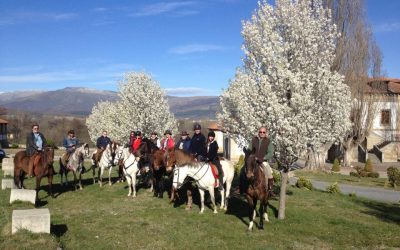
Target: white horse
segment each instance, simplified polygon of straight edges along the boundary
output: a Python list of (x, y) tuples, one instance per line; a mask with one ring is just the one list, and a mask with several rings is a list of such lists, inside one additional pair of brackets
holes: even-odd
[[(59, 160), (60, 166), (61, 185), (65, 185), (68, 181), (67, 177), (68, 171), (72, 171), (74, 176), (74, 186), (76, 191), (77, 185), (77, 176), (76, 174), (78, 170), (79, 172), (79, 187), (82, 191), (81, 177), (83, 169), (83, 165), (84, 159), (89, 157), (89, 146), (86, 142), (79, 147), (77, 148), (76, 149), (69, 158), (68, 163), (64, 166), (61, 159), (63, 158), (66, 153), (66, 151)], [(63, 174), (65, 177), (65, 183), (64, 181)]]
[(117, 149), (116, 155), (114, 159), (114, 163), (116, 164), (119, 160), (123, 160), (123, 171), (127, 181), (129, 190), (128, 196), (136, 197), (136, 184), (137, 174), (139, 170), (138, 165), (139, 158), (130, 152), (128, 147), (119, 146)]
[[(110, 187), (112, 185), (111, 178), (111, 174), (112, 168), (114, 164), (113, 159), (114, 159), (116, 154), (115, 152), (117, 147), (118, 147), (117, 143), (113, 142), (109, 144), (108, 144), (104, 151), (103, 152), (101, 157), (98, 163), (99, 170), (98, 171), (98, 178), (99, 186), (102, 187), (102, 177), (105, 169), (107, 168), (108, 170), (108, 175), (109, 183)], [(92, 158), (92, 164), (95, 165), (95, 164)], [(97, 153), (95, 151), (93, 154)]]
[[(183, 185), (186, 177), (189, 176), (195, 180), (199, 189), (201, 200), (201, 206), (200, 213), (204, 213), (204, 194), (207, 189), (210, 194), (212, 203), (213, 205), (214, 213), (217, 213), (217, 207), (215, 203), (214, 189), (216, 181), (212, 172), (211, 167), (209, 163), (201, 162), (192, 162), (194, 163), (187, 164), (180, 167), (176, 167), (174, 170), (173, 186), (178, 189)], [(229, 197), (230, 193), (231, 185), (233, 180), (234, 174), (234, 166), (229, 162), (225, 160), (220, 160), (224, 174), (223, 180), (226, 185), (226, 189), (220, 191), (221, 195), (221, 204), (220, 209), (227, 210), (227, 201)]]

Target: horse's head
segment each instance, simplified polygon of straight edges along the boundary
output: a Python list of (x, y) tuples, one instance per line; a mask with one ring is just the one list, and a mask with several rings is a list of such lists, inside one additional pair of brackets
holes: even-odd
[(251, 150), (251, 151), (245, 148), (243, 150), (245, 154), (245, 158), (244, 161), (245, 167), (246, 177), (249, 181), (253, 181), (255, 177), (255, 172), (259, 164), (258, 162), (257, 164), (257, 159), (255, 154), (255, 149)]
[(173, 171), (173, 187), (176, 189), (178, 189), (183, 186), (185, 180), (188, 175), (188, 166), (184, 165), (186, 166), (176, 167)]
[[(122, 160), (123, 162), (124, 156), (124, 151), (125, 147), (121, 146), (123, 145), (118, 145), (116, 150), (115, 152), (114, 165), (119, 165)], [(125, 148), (128, 150), (129, 153), (129, 148)]]
[(52, 146), (48, 146), (43, 149), (43, 156), (45, 156), (41, 158), (41, 159), (46, 162), (43, 164), (46, 164), (48, 166), (52, 166), (52, 165), (54, 162), (54, 148)]
[(175, 150), (174, 148), (170, 148), (172, 149), (168, 149), (165, 153), (164, 164), (166, 166), (166, 170), (167, 172), (171, 172), (172, 171), (174, 167), (176, 162), (175, 154)]
[(165, 165), (164, 162), (164, 151), (160, 150), (157, 150), (152, 153), (152, 165), (154, 170), (157, 171), (163, 166)]

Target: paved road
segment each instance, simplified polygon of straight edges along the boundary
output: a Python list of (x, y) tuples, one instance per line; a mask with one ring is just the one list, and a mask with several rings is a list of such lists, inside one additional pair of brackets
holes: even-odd
[[(349, 185), (345, 184), (340, 184), (339, 182), (339, 186), (342, 193), (347, 194), (354, 193), (358, 196), (367, 198), (373, 200), (392, 203), (400, 203), (400, 192), (392, 190), (387, 190), (380, 188), (369, 187)], [(325, 191), (327, 187), (332, 184), (327, 182), (321, 181), (311, 180), (314, 188), (319, 190), (323, 190)], [(295, 185), (296, 181), (297, 181), (297, 177), (290, 177), (289, 181), (291, 185)]]

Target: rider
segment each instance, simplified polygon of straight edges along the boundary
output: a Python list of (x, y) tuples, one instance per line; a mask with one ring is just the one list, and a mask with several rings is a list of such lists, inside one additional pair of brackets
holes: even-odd
[(132, 131), (130, 132), (129, 143), (128, 144), (130, 148), (132, 148), (134, 140), (136, 139), (135, 132), (136, 131)]
[[(271, 139), (268, 136), (268, 131), (266, 126), (259, 127), (258, 136), (253, 137), (252, 141), (250, 146), (251, 150), (255, 149), (256, 161), (263, 166), (266, 182), (267, 191), (272, 198), (276, 196), (273, 192), (273, 183), (274, 181), (272, 173), (272, 169), (268, 162), (272, 157), (274, 153), (274, 146)], [(244, 168), (242, 168), (241, 173), (241, 179), (244, 178)], [(241, 194), (242, 192), (245, 190), (241, 190)]]
[(160, 148), (161, 146), (160, 140), (159, 140), (157, 132), (153, 131), (151, 134), (150, 139), (149, 138), (150, 142), (154, 145), (158, 147), (156, 148)]
[(96, 144), (97, 150), (95, 156), (95, 164), (98, 165), (98, 163), (100, 160), (100, 158), (104, 150), (106, 149), (107, 145), (111, 143), (111, 139), (107, 136), (107, 131), (105, 130), (103, 130), (102, 135), (97, 139), (97, 143)]
[(188, 131), (182, 131), (181, 133), (181, 137), (177, 143), (175, 145), (175, 149), (181, 149), (188, 153), (190, 153), (191, 138), (190, 138), (188, 133), (186, 132)]
[(170, 130), (166, 130), (164, 134), (165, 137), (162, 139), (161, 144), (161, 148), (159, 149), (166, 151), (169, 149), (174, 148), (174, 141), (172, 137), (172, 132)]
[(136, 152), (140, 147), (140, 146), (142, 143), (142, 135), (141, 130), (140, 132), (139, 130), (135, 132), (135, 137), (136, 137), (133, 142), (132, 147), (132, 152)]
[(28, 176), (31, 177), (33, 176), (33, 167), (35, 159), (39, 156), (43, 149), (46, 145), (46, 140), (44, 136), (40, 131), (39, 133), (39, 125), (37, 124), (33, 124), (32, 127), (32, 132), (28, 133), (26, 141), (26, 155), (30, 157), (28, 167)]
[(64, 148), (65, 146), (66, 152), (62, 157), (62, 162), (64, 166), (67, 164), (70, 157), (72, 155), (76, 148), (79, 143), (79, 139), (76, 137), (75, 136), (74, 130), (69, 130), (67, 135), (68, 136), (64, 138), (63, 143)]
[(223, 191), (223, 173), (221, 164), (219, 158), (217, 154), (218, 150), (218, 144), (215, 140), (215, 133), (214, 131), (210, 131), (208, 134), (207, 153), (207, 157), (208, 161), (209, 161), (217, 167), (219, 174), (218, 173), (219, 185), (218, 190), (221, 191)]
[(196, 157), (198, 161), (205, 161), (207, 151), (206, 148), (206, 140), (205, 136), (201, 133), (201, 125), (197, 123), (194, 126), (194, 134), (191, 140), (190, 148), (190, 152)]

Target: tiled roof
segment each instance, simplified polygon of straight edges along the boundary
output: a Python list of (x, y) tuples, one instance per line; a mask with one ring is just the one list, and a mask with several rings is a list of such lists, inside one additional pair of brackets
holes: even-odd
[(221, 130), (217, 123), (211, 123), (208, 127), (209, 130)]
[(2, 123), (7, 123), (9, 122), (5, 120), (0, 118), (0, 123), (4, 124)]
[(388, 78), (372, 78), (374, 79), (370, 79), (367, 83), (367, 92), (371, 93), (390, 94), (400, 94), (400, 79)]

